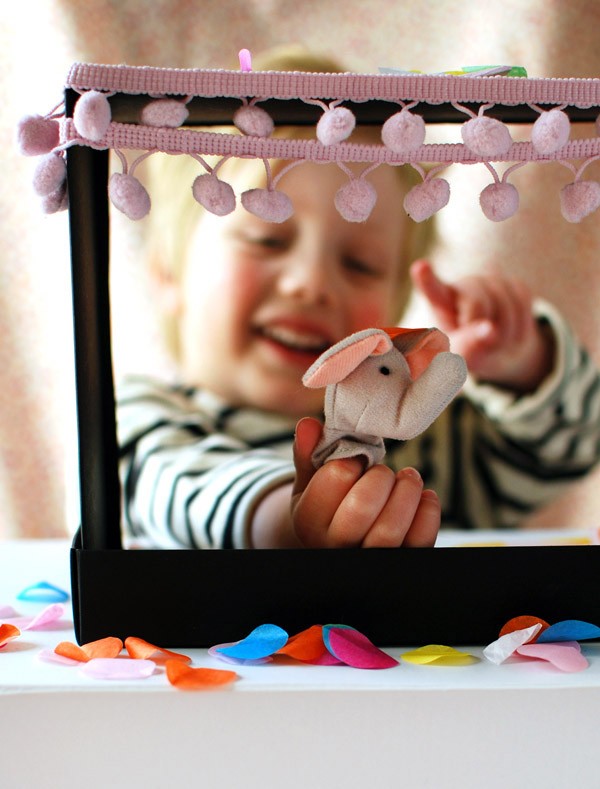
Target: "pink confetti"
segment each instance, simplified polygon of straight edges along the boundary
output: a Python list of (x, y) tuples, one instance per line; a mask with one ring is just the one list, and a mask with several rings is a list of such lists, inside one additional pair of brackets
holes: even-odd
[(546, 661), (562, 671), (567, 672), (577, 672), (586, 669), (589, 665), (587, 660), (581, 653), (579, 644), (576, 642), (563, 642), (559, 643), (537, 643), (525, 644), (516, 649), (516, 653), (522, 656)]
[(44, 662), (67, 666), (80, 666), (81, 662), (58, 654), (52, 649), (43, 649), (37, 654), (38, 659)]
[(18, 614), (12, 606), (7, 605), (5, 606), (0, 606), (0, 618), (3, 622), (5, 618), (11, 619), (18, 616)]
[(337, 625), (328, 625), (323, 628), (323, 637), (325, 645), (332, 655), (348, 665), (356, 668), (369, 669), (378, 669), (389, 668), (398, 665), (398, 661), (378, 648), (364, 635), (353, 628)]
[(114, 679), (118, 680), (125, 679), (129, 680), (134, 679), (143, 679), (152, 675), (156, 669), (156, 665), (153, 661), (144, 659), (116, 658), (94, 658), (82, 665), (80, 670), (82, 674), (95, 679)]
[(23, 630), (36, 630), (41, 629), (49, 625), (54, 623), (60, 619), (64, 613), (64, 605), (57, 603), (52, 603), (35, 616), (17, 616), (13, 618), (5, 618), (3, 621), (9, 622)]

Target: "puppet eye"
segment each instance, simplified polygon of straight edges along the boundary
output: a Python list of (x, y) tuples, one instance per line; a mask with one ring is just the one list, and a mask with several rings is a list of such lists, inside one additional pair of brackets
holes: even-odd
[(385, 376), (390, 375), (391, 371), (390, 370), (387, 366), (381, 366), (379, 369), (380, 373)]

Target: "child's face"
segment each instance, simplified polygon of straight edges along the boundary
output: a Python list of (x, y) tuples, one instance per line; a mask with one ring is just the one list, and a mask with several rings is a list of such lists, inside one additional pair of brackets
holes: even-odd
[(180, 327), (182, 372), (186, 381), (210, 389), (234, 405), (245, 405), (296, 416), (320, 412), (324, 391), (304, 388), (301, 377), (323, 350), (349, 334), (368, 327), (389, 325), (397, 319), (394, 308), (399, 285), (407, 274), (399, 269), (407, 222), (401, 206), (403, 192), (400, 180), (391, 167), (382, 166), (367, 176), (378, 192), (378, 201), (367, 223), (347, 223), (336, 211), (333, 195), (348, 179), (335, 165), (302, 164), (286, 173), (277, 185), (292, 199), (295, 214), (283, 224), (265, 223), (240, 207), (228, 217), (203, 216), (193, 236), (183, 274), (180, 297)]

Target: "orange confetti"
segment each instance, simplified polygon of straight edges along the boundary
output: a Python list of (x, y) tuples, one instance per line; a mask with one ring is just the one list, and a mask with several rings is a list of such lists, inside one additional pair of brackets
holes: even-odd
[(13, 625), (7, 623), (0, 625), (0, 648), (7, 644), (11, 640), (16, 638), (22, 633), (19, 629)]
[(191, 662), (191, 657), (159, 647), (137, 637), (129, 637), (125, 639), (125, 647), (131, 658), (138, 659), (148, 659), (153, 661), (158, 665), (164, 665), (168, 659), (177, 660), (186, 663)]
[(499, 635), (501, 637), (507, 634), (518, 630), (522, 630), (533, 626), (540, 623), (542, 626), (538, 633), (529, 641), (536, 641), (541, 633), (549, 627), (549, 623), (539, 617), (527, 615), (511, 618), (501, 629)]
[(286, 655), (302, 662), (313, 662), (321, 657), (327, 652), (322, 633), (323, 629), (321, 625), (314, 625), (290, 637), (286, 644), (275, 653), (277, 655)]
[(94, 658), (117, 658), (123, 647), (123, 643), (120, 638), (112, 637), (108, 637), (87, 643), (80, 647), (72, 642), (61, 642), (55, 647), (54, 652), (59, 655), (81, 662), (87, 662)]
[(182, 690), (206, 690), (229, 684), (236, 680), (238, 676), (235, 671), (206, 668), (194, 668), (177, 659), (171, 659), (166, 661), (165, 665), (167, 678), (172, 685)]

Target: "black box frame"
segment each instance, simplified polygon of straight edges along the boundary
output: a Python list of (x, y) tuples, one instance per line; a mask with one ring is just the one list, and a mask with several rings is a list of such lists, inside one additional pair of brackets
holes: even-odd
[[(108, 151), (73, 145), (67, 154), (73, 293), (82, 522), (71, 549), (72, 598), (76, 638), (80, 644), (110, 635), (123, 638), (134, 635), (167, 647), (203, 647), (240, 638), (260, 623), (273, 622), (293, 633), (316, 623), (342, 623), (355, 626), (380, 645), (457, 644), (487, 643), (497, 637), (499, 627), (511, 617), (523, 614), (537, 615), (551, 622), (572, 618), (600, 623), (600, 548), (593, 546), (550, 547), (339, 550), (322, 551), (254, 550), (123, 550), (120, 531), (121, 494), (118, 470), (110, 328), (109, 264)], [(204, 114), (195, 99), (193, 123), (202, 124), (230, 122), (231, 104), (204, 99)], [(313, 113), (301, 113), (293, 102), (278, 102), (268, 109), (277, 122), (314, 122)], [(135, 113), (140, 99), (116, 95), (111, 100), (120, 121)], [(505, 119), (514, 122), (532, 122), (530, 108), (510, 108)], [(458, 121), (443, 107), (427, 121)], [(384, 109), (375, 107), (361, 122), (380, 122)], [(67, 115), (71, 115), (77, 92), (66, 91)], [(572, 120), (591, 120), (590, 111), (571, 114)], [(368, 114), (367, 105), (356, 105), (355, 112)]]

